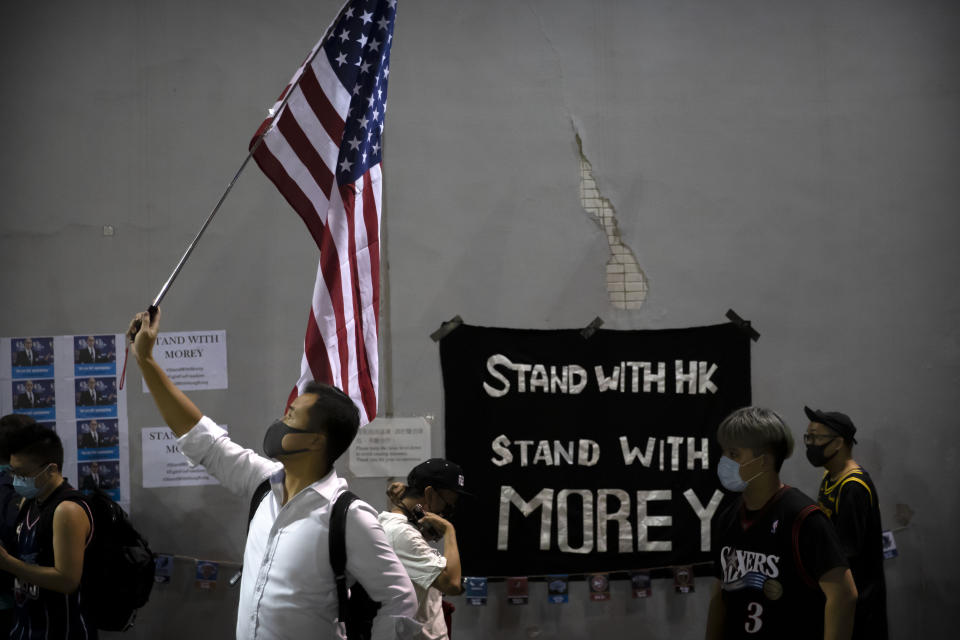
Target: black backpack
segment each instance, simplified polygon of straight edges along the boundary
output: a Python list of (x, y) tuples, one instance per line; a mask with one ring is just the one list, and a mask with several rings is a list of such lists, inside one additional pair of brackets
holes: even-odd
[[(59, 501), (72, 500), (88, 507), (93, 519), (93, 537), (85, 555), (81, 586), (81, 596), (84, 610), (96, 627), (106, 631), (125, 631), (132, 628), (138, 609), (146, 604), (154, 583), (155, 565), (154, 556), (144, 538), (132, 525), (123, 509), (106, 494), (99, 490), (65, 492)], [(47, 526), (51, 528), (54, 509), (50, 509)]]
[[(329, 535), (329, 545), (330, 563), (334, 574), (338, 597), (338, 619), (345, 624), (348, 640), (370, 640), (372, 636), (372, 622), (380, 607), (380, 603), (373, 601), (359, 582), (348, 589), (346, 582), (346, 513), (353, 501), (359, 498), (351, 492), (345, 491), (335, 501), (331, 508)], [(270, 490), (270, 482), (268, 478), (258, 486), (251, 501), (247, 525), (249, 530), (249, 526), (261, 501)]]

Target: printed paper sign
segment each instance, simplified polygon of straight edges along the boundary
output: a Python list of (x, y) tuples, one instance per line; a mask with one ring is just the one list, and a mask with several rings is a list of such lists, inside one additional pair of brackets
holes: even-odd
[(406, 476), (413, 467), (430, 458), (430, 424), (422, 417), (414, 418), (378, 418), (361, 428), (349, 451), (351, 472), (358, 477)]
[[(210, 389), (228, 389), (226, 330), (216, 331), (163, 332), (158, 335), (153, 354), (156, 361), (176, 386), (183, 390)], [(149, 393), (145, 383), (142, 383), (144, 393)]]
[(126, 391), (117, 385), (117, 345), (123, 345), (124, 335), (98, 332), (53, 336), (34, 335), (0, 339), (0, 415), (15, 411), (31, 416), (44, 426), (57, 432), (63, 442), (64, 456), (62, 465), (66, 476), (82, 490), (100, 489), (129, 511), (129, 453)]
[(143, 487), (148, 488), (211, 485), (219, 484), (217, 480), (208, 474), (203, 466), (191, 466), (179, 449), (176, 436), (168, 427), (148, 427), (141, 430), (143, 473)]

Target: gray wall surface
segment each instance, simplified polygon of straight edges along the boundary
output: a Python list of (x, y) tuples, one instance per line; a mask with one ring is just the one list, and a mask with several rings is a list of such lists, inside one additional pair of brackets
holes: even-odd
[[(802, 433), (804, 404), (847, 411), (862, 430), (856, 454), (878, 484), (884, 524), (897, 530), (900, 556), (886, 564), (892, 637), (945, 637), (960, 621), (957, 402), (960, 362), (958, 262), (960, 167), (960, 5), (949, 0), (759, 1), (401, 1), (392, 56), (384, 186), (389, 299), (385, 309), (383, 408), (398, 416), (436, 415), (433, 452), (441, 455), (443, 402), (437, 347), (427, 335), (455, 313), (474, 324), (538, 328), (579, 328), (600, 314), (609, 328), (666, 328), (718, 323), (732, 306), (763, 333), (753, 357), (755, 403), (777, 408)], [(147, 305), (244, 156), (247, 142), (292, 73), (338, 10), (337, 0), (5, 3), (0, 29), (1, 336), (123, 331), (131, 314)], [(230, 389), (191, 394), (205, 412), (230, 426), (236, 440), (257, 447), (296, 378), (318, 253), (303, 225), (268, 180), (252, 166), (241, 179), (164, 305), (164, 330), (225, 329), (228, 336)], [(477, 609), (454, 597), (457, 640), (597, 637), (702, 638), (710, 580), (698, 578), (695, 595), (679, 596), (659, 580), (650, 601), (631, 600), (625, 583), (615, 582), (610, 603), (588, 603), (585, 583), (572, 583), (570, 605), (547, 606), (543, 583), (533, 584), (529, 607), (507, 607), (502, 585), (492, 585), (490, 605)], [(139, 429), (162, 423), (135, 371), (130, 376), (132, 517), (158, 551), (231, 562), (242, 556), (246, 499), (216, 487), (142, 489)], [(178, 562), (175, 583), (158, 587), (131, 638), (232, 638), (237, 594), (222, 583), (213, 594), (193, 589), (188, 562)], [(606, 289), (607, 238), (579, 205), (577, 130), (599, 187), (616, 209), (622, 236), (650, 280), (650, 293), (640, 311), (611, 308)], [(785, 481), (814, 493), (819, 477), (800, 454), (784, 467)], [(380, 508), (384, 481), (372, 478), (350, 484)]]

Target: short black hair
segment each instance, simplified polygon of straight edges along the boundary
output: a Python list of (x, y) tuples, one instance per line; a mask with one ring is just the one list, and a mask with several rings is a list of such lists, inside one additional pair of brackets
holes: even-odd
[(776, 472), (780, 472), (784, 460), (792, 454), (794, 446), (794, 439), (784, 420), (774, 410), (753, 406), (748, 406), (734, 411), (723, 420), (717, 431), (717, 439), (721, 447), (743, 447), (751, 449), (756, 453), (768, 453), (773, 454)]
[(327, 436), (327, 461), (331, 466), (349, 447), (359, 430), (359, 410), (351, 398), (341, 390), (333, 386), (315, 381), (306, 384), (300, 395), (308, 393), (317, 395), (317, 401), (310, 407), (308, 412), (312, 429)]
[(28, 415), (14, 413), (5, 415), (0, 418), (0, 459), (8, 459), (9, 457), (7, 442), (8, 435), (15, 430), (31, 424), (36, 424), (36, 420)]
[(63, 471), (63, 448), (61, 440), (55, 431), (34, 422), (10, 431), (6, 438), (6, 446), (10, 455), (16, 455), (25, 456), (42, 465), (57, 464), (58, 470)]

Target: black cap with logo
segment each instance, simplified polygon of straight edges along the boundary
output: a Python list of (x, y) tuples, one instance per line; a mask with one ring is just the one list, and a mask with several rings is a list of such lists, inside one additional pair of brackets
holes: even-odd
[(472, 496), (464, 489), (465, 483), (462, 469), (458, 464), (441, 458), (433, 458), (422, 463), (413, 468), (408, 475), (406, 485), (420, 491), (429, 486), (439, 489), (447, 489), (466, 496)]
[(846, 414), (838, 412), (825, 412), (818, 410), (813, 410), (805, 405), (804, 410), (807, 417), (811, 422), (815, 422), (823, 424), (844, 438), (856, 443), (857, 441), (855, 438), (856, 428), (851, 419)]

